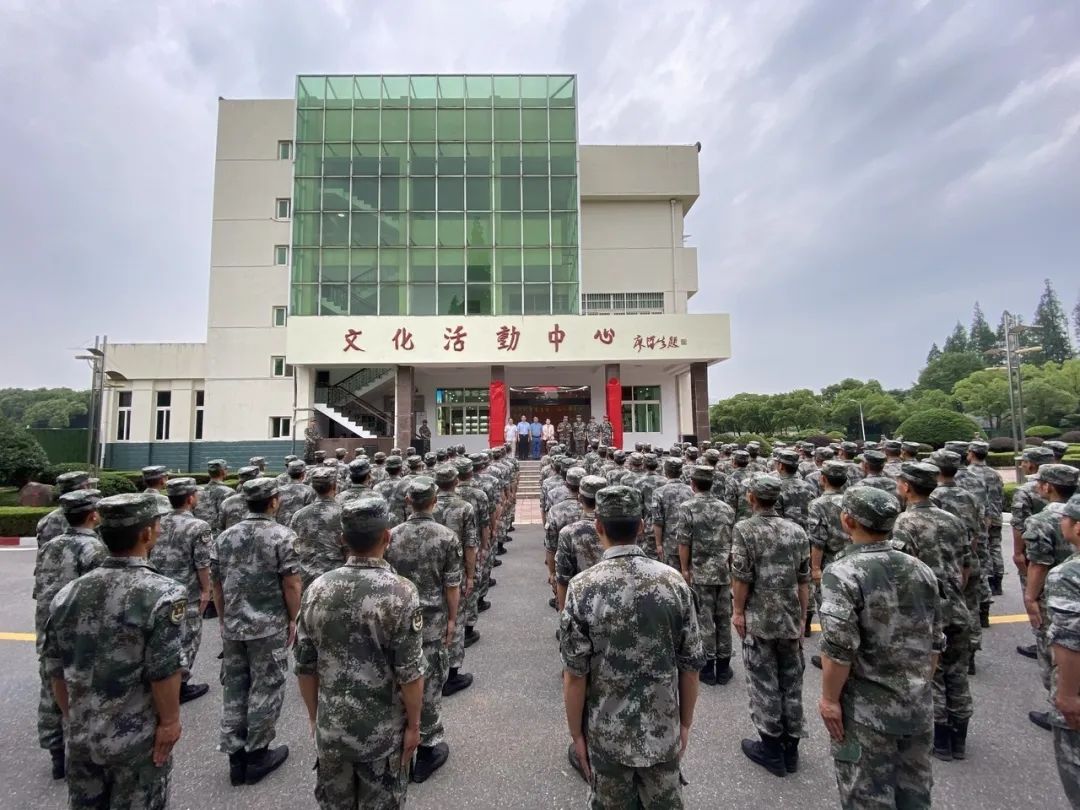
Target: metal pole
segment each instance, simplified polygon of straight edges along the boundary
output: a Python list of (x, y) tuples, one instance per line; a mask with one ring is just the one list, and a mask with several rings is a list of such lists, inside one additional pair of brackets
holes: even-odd
[(94, 346), (95, 352), (92, 355), (92, 370), (91, 387), (88, 408), (87, 464), (92, 467), (94, 463), (94, 429), (96, 413), (96, 392), (98, 376), (97, 369), (98, 358), (96, 351), (98, 349), (99, 337), (95, 336)]
[(865, 445), (866, 442), (866, 435), (865, 422), (863, 412), (863, 407), (860, 401), (858, 403), (860, 420), (860, 424), (862, 440)]
[(103, 441), (105, 417), (105, 385), (107, 350), (107, 335), (103, 335), (101, 341), (98, 371), (98, 395), (97, 418), (95, 422), (94, 440), (95, 444), (94, 466), (97, 470), (102, 466), (103, 458)]
[(1006, 310), (1003, 314), (1003, 329), (1005, 337), (1005, 351), (1010, 413), (1011, 430), (1014, 443), (1014, 467), (1017, 484), (1023, 484), (1024, 478), (1019, 458), (1023, 448), (1018, 433), (1018, 421), (1013, 386), (1012, 333), (1012, 315)]

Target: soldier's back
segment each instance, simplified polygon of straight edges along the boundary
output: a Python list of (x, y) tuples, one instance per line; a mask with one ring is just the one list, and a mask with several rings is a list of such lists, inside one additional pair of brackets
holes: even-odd
[(444, 584), (460, 584), (461, 579), (463, 552), (462, 545), (452, 530), (440, 524), (429, 514), (414, 513), (403, 523), (392, 529), (391, 542), (386, 552), (386, 559), (396, 572), (410, 580), (417, 588), (424, 619), (426, 640), (438, 639), (439, 627), (446, 627)]
[(197, 570), (209, 568), (212, 537), (210, 526), (207, 522), (186, 511), (175, 511), (162, 517), (160, 523), (161, 531), (148, 559), (161, 574), (169, 577), (184, 586), (189, 600), (199, 599), (200, 587)]
[(35, 606), (35, 626), (37, 633), (37, 645), (39, 654), (43, 645), (45, 628), (52, 599), (65, 585), (100, 565), (108, 556), (108, 549), (91, 529), (71, 529), (38, 548), (33, 595), (37, 602)]
[(295, 548), (295, 534), (290, 528), (278, 524), (270, 515), (250, 513), (246, 518), (220, 534), (216, 542), (216, 571), (224, 596), (224, 636), (231, 640), (246, 640), (263, 638), (286, 628), (288, 619), (282, 594), (281, 576), (300, 573)]
[(780, 517), (774, 511), (756, 514), (735, 524), (732, 553), (732, 575), (740, 580), (753, 582), (746, 606), (746, 633), (765, 638), (791, 639), (800, 637), (803, 631), (801, 609), (798, 593), (799, 584), (809, 583), (809, 541), (805, 532), (798, 524)]
[(299, 560), (302, 578), (305, 588), (317, 577), (344, 564), (346, 556), (345, 549), (341, 541), (342, 530), (341, 523), (342, 505), (335, 500), (321, 498), (294, 513), (289, 527), (296, 535), (293, 545)]

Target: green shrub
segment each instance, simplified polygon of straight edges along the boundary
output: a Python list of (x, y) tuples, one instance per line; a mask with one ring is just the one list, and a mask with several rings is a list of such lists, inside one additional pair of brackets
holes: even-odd
[(1061, 432), (1059, 428), (1046, 425), (1035, 425), (1026, 429), (1025, 434), (1026, 437), (1034, 437), (1046, 439), (1052, 439), (1060, 436)]
[(0, 537), (25, 537), (34, 536), (36, 532), (36, 526), (40, 519), (51, 512), (54, 507), (0, 507)]
[(1010, 437), (994, 437), (989, 440), (990, 453), (1016, 452), (1016, 447), (1015, 441)]
[(999, 469), (1006, 468), (1012, 468), (1015, 464), (1016, 454), (1011, 452), (1005, 453), (991, 453), (987, 455), (986, 462), (988, 466)]
[(815, 445), (815, 447), (826, 447), (834, 441), (835, 441), (831, 435), (818, 432), (815, 431), (805, 434), (801, 437), (803, 441), (808, 441)]
[(48, 464), (48, 459), (41, 446), (28, 431), (5, 419), (0, 419), (0, 485), (9, 485), (20, 487), (30, 481), (40, 477)]
[(1016, 490), (1019, 485), (1014, 482), (1006, 482), (1004, 485), (1004, 498), (1003, 502), (1005, 506), (1005, 511), (1009, 511), (1011, 508), (1012, 500)]
[(1075, 444), (1080, 444), (1080, 430), (1071, 430), (1062, 434), (1059, 438), (1059, 440), (1069, 443), (1070, 445)]
[(734, 440), (741, 447), (745, 447), (749, 442), (756, 441), (760, 443), (761, 447), (759, 453), (761, 457), (768, 457), (772, 451), (772, 443), (764, 437), (757, 434), (748, 433), (744, 433), (737, 436)]
[(950, 440), (969, 440), (976, 435), (982, 435), (974, 421), (960, 413), (944, 409), (927, 409), (913, 414), (897, 428), (896, 433), (909, 441), (916, 441), (936, 447), (940, 447)]
[(103, 497), (127, 493), (134, 493), (142, 490), (137, 488), (125, 475), (111, 472), (101, 472), (98, 479), (97, 489), (101, 492)]
[(58, 464), (51, 464), (47, 466), (39, 479), (41, 483), (55, 485), (57, 478), (62, 474), (69, 472), (84, 471), (88, 471), (88, 466), (84, 463), (60, 463)]
[(19, 489), (12, 487), (4, 487), (0, 489), (0, 507), (10, 507), (19, 506)]

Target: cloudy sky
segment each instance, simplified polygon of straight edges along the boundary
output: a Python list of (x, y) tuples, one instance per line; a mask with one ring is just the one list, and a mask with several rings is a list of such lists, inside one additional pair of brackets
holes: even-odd
[(1044, 277), (1050, 277), (1070, 311), (1080, 291), (1080, 7), (1072, 2), (916, 2), (860, 0), (753, 2), (465, 2), (260, 1), (183, 3), (9, 0), (0, 14), (0, 74), (6, 78), (0, 117), (3, 311), (0, 386), (87, 385), (87, 370), (70, 356), (97, 333), (116, 341), (204, 340), (217, 97), (291, 97), (298, 72), (577, 72), (583, 143), (701, 143), (701, 197), (688, 220), (689, 243), (699, 248), (700, 288), (691, 308), (732, 313), (735, 358), (712, 369), (711, 396), (823, 386), (846, 376), (877, 377), (890, 388), (912, 382), (932, 340), (941, 340), (978, 298), (992, 322), (1006, 306), (1031, 317)]

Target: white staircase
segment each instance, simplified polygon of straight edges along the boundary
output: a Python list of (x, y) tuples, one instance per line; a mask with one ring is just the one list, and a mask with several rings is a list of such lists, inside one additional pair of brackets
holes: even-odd
[(370, 439), (378, 438), (377, 434), (371, 432), (353, 421), (343, 413), (334, 407), (325, 404), (315, 403), (314, 408), (317, 412), (321, 413), (352, 432), (357, 436), (361, 438)]
[(540, 494), (540, 471), (541, 461), (529, 460), (519, 462), (519, 476), (517, 492), (518, 499), (538, 499)]

